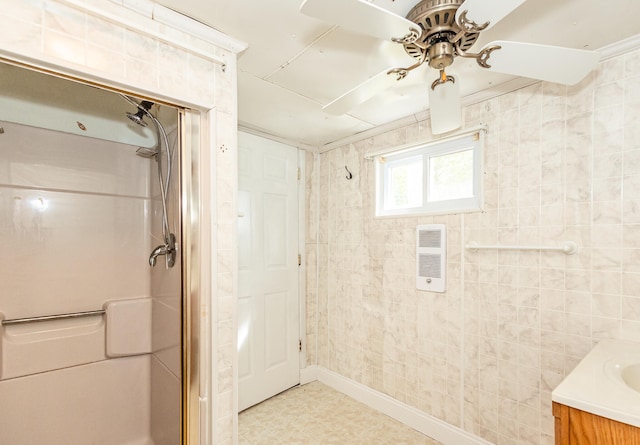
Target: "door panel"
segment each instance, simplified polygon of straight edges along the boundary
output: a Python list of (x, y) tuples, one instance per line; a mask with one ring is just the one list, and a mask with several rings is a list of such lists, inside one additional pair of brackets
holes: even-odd
[(287, 302), (288, 296), (286, 292), (279, 292), (265, 295), (265, 362), (265, 368), (268, 370), (287, 363), (288, 357), (287, 339), (289, 336), (287, 330)]
[(287, 232), (287, 218), (291, 211), (287, 207), (287, 196), (270, 194), (265, 193), (263, 197), (264, 207), (263, 211), (264, 219), (264, 230), (265, 234), (264, 239), (265, 246), (264, 251), (264, 263), (266, 269), (276, 269), (285, 268), (294, 258), (290, 258), (287, 262)]

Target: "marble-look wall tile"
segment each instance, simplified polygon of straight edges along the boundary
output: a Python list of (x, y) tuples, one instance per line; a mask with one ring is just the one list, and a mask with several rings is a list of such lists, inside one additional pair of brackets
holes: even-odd
[(79, 39), (84, 39), (86, 15), (76, 9), (61, 4), (50, 2), (44, 2), (44, 26), (50, 30)]
[(97, 47), (103, 48), (107, 50), (121, 54), (124, 48), (125, 38), (125, 30), (121, 27), (97, 17), (88, 16), (86, 19), (87, 21), (87, 38), (91, 43)]

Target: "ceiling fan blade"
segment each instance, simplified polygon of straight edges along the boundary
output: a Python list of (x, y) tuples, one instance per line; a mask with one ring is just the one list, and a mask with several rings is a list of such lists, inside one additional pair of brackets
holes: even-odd
[(496, 45), (501, 47), (490, 54), (486, 61), (492, 71), (557, 83), (568, 85), (574, 85), (580, 81), (595, 68), (600, 58), (599, 52), (553, 46), (518, 42), (496, 41), (488, 44), (485, 48)]
[(492, 27), (509, 14), (527, 0), (466, 0), (461, 4), (456, 13), (456, 22), (459, 23), (460, 16), (467, 10), (467, 19), (472, 21), (479, 25), (490, 23), (485, 30)]
[(431, 128), (433, 134), (442, 134), (456, 129), (460, 127), (462, 123), (461, 114), (461, 102), (459, 86), (457, 82), (445, 82), (435, 86), (435, 88), (428, 87), (429, 93), (429, 104), (431, 119)]
[(390, 70), (386, 69), (363, 82), (323, 107), (324, 112), (334, 115), (339, 115), (344, 114), (359, 105), (363, 103), (377, 94), (394, 85), (397, 81), (397, 77), (386, 73)]
[(386, 40), (393, 38), (401, 38), (408, 34), (411, 28), (419, 29), (417, 25), (411, 21), (379, 6), (362, 0), (305, 0), (300, 7), (300, 11), (304, 14), (345, 28), (353, 31)]

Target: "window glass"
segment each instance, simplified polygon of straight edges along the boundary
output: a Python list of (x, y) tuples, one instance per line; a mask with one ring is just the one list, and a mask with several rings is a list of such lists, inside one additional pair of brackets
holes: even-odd
[(385, 201), (388, 207), (395, 209), (418, 207), (422, 205), (423, 185), (423, 161), (421, 156), (419, 156), (395, 162), (390, 162), (386, 169), (386, 176), (387, 192)]
[(473, 196), (473, 150), (469, 149), (460, 152), (430, 157), (429, 160), (429, 183), (428, 187), (429, 201), (439, 201), (451, 199), (468, 198)]
[(482, 209), (482, 187), (483, 131), (417, 146), (399, 148), (397, 152), (388, 152), (383, 156), (375, 156), (376, 166), (376, 215), (435, 214), (477, 211)]

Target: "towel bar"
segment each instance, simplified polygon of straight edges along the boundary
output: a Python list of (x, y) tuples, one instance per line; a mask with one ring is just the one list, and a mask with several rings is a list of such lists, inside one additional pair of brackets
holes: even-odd
[(476, 251), (480, 249), (497, 250), (514, 250), (530, 251), (534, 250), (541, 251), (555, 251), (564, 253), (570, 255), (574, 254), (578, 252), (578, 247), (576, 243), (571, 241), (564, 242), (560, 247), (552, 246), (536, 246), (518, 245), (514, 246), (510, 245), (479, 245), (477, 242), (473, 241), (466, 244), (465, 248), (472, 251)]

